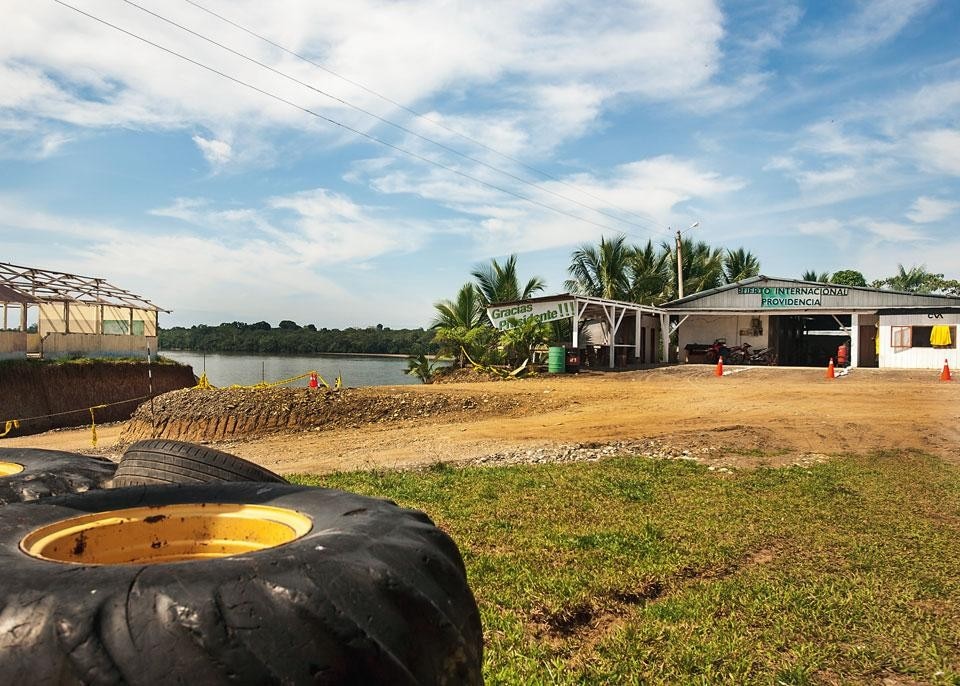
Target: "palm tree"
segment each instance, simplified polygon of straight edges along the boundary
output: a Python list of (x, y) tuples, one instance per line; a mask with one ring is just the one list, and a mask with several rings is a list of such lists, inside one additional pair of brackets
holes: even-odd
[(609, 241), (602, 237), (599, 246), (583, 245), (573, 252), (568, 272), (572, 278), (565, 281), (565, 287), (568, 291), (582, 295), (617, 300), (627, 300), (630, 295), (630, 261), (635, 250), (626, 244), (626, 236), (620, 235)]
[(723, 272), (726, 283), (734, 283), (760, 274), (760, 264), (758, 259), (751, 252), (745, 251), (742, 247), (734, 251), (728, 250), (724, 260)]
[[(682, 242), (684, 295), (688, 295), (717, 287), (722, 284), (724, 275), (724, 248), (712, 248), (706, 243), (702, 241), (694, 243), (691, 239), (683, 238)], [(669, 253), (671, 265), (671, 276), (670, 299), (675, 299), (679, 293), (676, 282), (677, 262), (676, 247), (670, 243), (665, 242), (660, 245), (664, 251)]]
[(933, 290), (932, 285), (937, 276), (941, 277), (944, 275), (935, 275), (927, 271), (924, 265), (912, 267), (907, 271), (902, 264), (898, 264), (898, 270), (897, 274), (885, 280), (886, 284), (890, 286), (893, 290), (918, 293), (925, 293)]
[(666, 300), (666, 295), (671, 279), (669, 251), (654, 248), (653, 242), (649, 240), (643, 248), (635, 248), (629, 262), (630, 272), (630, 285), (629, 300), (642, 304), (655, 304)]
[(436, 329), (434, 341), (440, 345), (441, 351), (457, 358), (458, 366), (463, 367), (465, 363), (465, 351), (471, 349), (477, 343), (481, 332), (484, 328), (484, 312), (477, 289), (473, 284), (468, 282), (461, 287), (454, 300), (443, 300), (434, 304), (436, 313), (430, 327)]
[(528, 280), (521, 290), (516, 270), (517, 256), (512, 254), (502, 265), (494, 258), (489, 265), (475, 268), (471, 273), (475, 280), (475, 287), (479, 297), (481, 309), (498, 302), (508, 302), (526, 299), (543, 290), (546, 284), (542, 278), (535, 276)]
[(819, 273), (814, 270), (806, 270), (801, 276), (801, 280), (814, 282), (827, 283), (830, 281), (830, 272), (821, 272)]

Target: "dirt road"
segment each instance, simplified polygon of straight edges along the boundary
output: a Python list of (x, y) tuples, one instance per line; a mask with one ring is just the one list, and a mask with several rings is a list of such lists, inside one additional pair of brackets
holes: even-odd
[[(403, 393), (434, 400), (439, 396), (457, 411), (355, 422), (353, 426), (297, 428), (219, 442), (216, 446), (280, 472), (321, 472), (376, 467), (401, 467), (445, 461), (456, 462), (500, 458), (523, 461), (523, 456), (556, 456), (611, 445), (698, 459), (720, 466), (745, 467), (763, 463), (790, 464), (844, 452), (860, 453), (886, 449), (915, 449), (960, 461), (960, 382), (939, 382), (937, 372), (857, 369), (840, 378), (826, 381), (823, 369), (727, 368), (728, 375), (716, 379), (710, 366), (683, 366), (636, 372), (548, 376), (520, 381), (402, 387)], [(0, 441), (0, 447), (25, 446), (90, 451), (90, 433), (88, 429), (55, 432)], [(117, 455), (123, 446), (116, 446), (122, 426), (98, 427), (100, 453)], [(359, 389), (368, 394), (388, 394), (399, 389)]]

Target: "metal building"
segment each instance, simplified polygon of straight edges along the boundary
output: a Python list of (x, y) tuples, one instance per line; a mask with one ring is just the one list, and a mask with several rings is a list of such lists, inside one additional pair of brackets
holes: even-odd
[(87, 356), (96, 357), (143, 356), (147, 350), (157, 351), (158, 312), (168, 312), (139, 296), (113, 285), (102, 279), (4, 263), (0, 263), (0, 305), (2, 312), (0, 331), (0, 358)]
[(753, 349), (767, 347), (774, 350), (778, 365), (821, 366), (845, 351), (849, 366), (899, 368), (939, 368), (946, 361), (959, 367), (957, 333), (960, 322), (960, 297), (900, 292), (878, 289), (759, 276), (664, 304), (661, 308), (672, 317), (671, 331), (677, 331), (680, 362), (693, 361), (691, 354), (719, 339), (728, 347), (749, 344)]

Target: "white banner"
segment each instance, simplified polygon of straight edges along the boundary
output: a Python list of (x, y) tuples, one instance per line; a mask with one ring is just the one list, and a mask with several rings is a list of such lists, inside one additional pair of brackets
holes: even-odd
[(487, 307), (488, 317), (494, 327), (500, 330), (507, 330), (513, 328), (529, 318), (533, 317), (542, 322), (546, 322), (575, 317), (575, 300), (563, 300), (561, 301), (518, 303), (511, 305)]

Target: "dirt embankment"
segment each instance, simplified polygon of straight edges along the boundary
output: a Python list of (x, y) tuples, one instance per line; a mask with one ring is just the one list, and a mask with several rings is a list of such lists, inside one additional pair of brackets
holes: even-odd
[(147, 438), (168, 438), (195, 442), (246, 439), (280, 431), (318, 429), (331, 430), (418, 420), (427, 423), (443, 418), (449, 420), (487, 415), (510, 416), (521, 403), (520, 398), (480, 392), (449, 394), (432, 394), (381, 388), (366, 388), (331, 390), (246, 387), (248, 388), (186, 389), (169, 393), (139, 407), (122, 432), (120, 440), (125, 443)]
[[(124, 431), (122, 440), (110, 447), (107, 436), (116, 441), (120, 429), (103, 428), (99, 452), (117, 456), (127, 441), (153, 435), (216, 443), (218, 447), (282, 473), (415, 466), (444, 461), (487, 465), (598, 459), (611, 454), (636, 454), (662, 458), (696, 460), (720, 471), (764, 464), (811, 464), (838, 453), (863, 453), (887, 449), (913, 449), (960, 461), (960, 382), (940, 382), (935, 371), (855, 370), (841, 378), (826, 381), (823, 369), (728, 368), (728, 376), (714, 378), (712, 367), (694, 365), (623, 373), (546, 376), (518, 381), (349, 389), (333, 392), (298, 389), (249, 389), (189, 390), (169, 394), (154, 402), (154, 415), (145, 404)], [(90, 451), (90, 430), (13, 440), (20, 445)]]
[[(94, 410), (97, 423), (127, 419), (150, 392), (148, 365), (144, 362), (95, 361), (57, 364), (31, 360), (3, 361), (0, 368), (0, 422), (15, 419), (22, 420), (19, 428), (12, 428), (10, 436), (35, 434), (52, 428), (76, 426), (91, 422), (88, 408), (100, 405), (108, 406)], [(167, 364), (150, 365), (154, 393), (162, 393), (191, 386), (196, 383), (190, 366)], [(0, 423), (1, 432), (5, 424)]]

